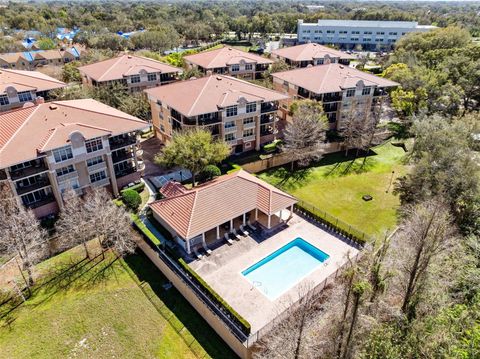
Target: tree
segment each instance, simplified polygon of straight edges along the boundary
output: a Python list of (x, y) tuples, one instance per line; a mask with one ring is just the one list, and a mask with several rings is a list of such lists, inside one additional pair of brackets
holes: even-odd
[(81, 82), (81, 76), (79, 71), (78, 70), (79, 63), (75, 61), (73, 62), (67, 63), (63, 65), (62, 72), (62, 80), (67, 83), (74, 82)]
[(119, 82), (112, 82), (111, 84), (98, 86), (93, 89), (93, 98), (107, 105), (115, 108), (119, 108), (123, 105), (124, 101), (127, 96), (127, 87)]
[(23, 269), (27, 271), (28, 275), (28, 286), (34, 285), (33, 270), (33, 266), (44, 257), (46, 233), (41, 227), (33, 212), (17, 203), (9, 187), (5, 184), (0, 184), (0, 253), (5, 254), (13, 254), (18, 256), (22, 264)]
[(175, 133), (170, 143), (165, 146), (161, 152), (156, 155), (155, 160), (158, 163), (170, 167), (178, 166), (186, 169), (190, 171), (192, 175), (192, 185), (195, 186), (196, 176), (208, 165), (219, 163), (227, 157), (230, 153), (230, 148), (226, 143), (213, 140), (212, 135), (209, 131), (197, 128), (192, 130), (188, 130), (182, 133)]
[(56, 44), (53, 40), (49, 38), (44, 37), (37, 40), (36, 44), (40, 50), (47, 50), (54, 49), (56, 48)]
[(137, 191), (136, 191), (132, 189), (126, 189), (121, 192), (122, 199), (127, 207), (128, 208), (134, 212), (136, 212), (138, 209), (142, 201), (140, 196)]
[(291, 107), (292, 117), (292, 122), (289, 122), (284, 132), (284, 141), (283, 150), (289, 157), (291, 161), (291, 170), (293, 171), (294, 162), (298, 162), (300, 165), (307, 166), (311, 161), (320, 159), (324, 152), (324, 143), (326, 136), (326, 131), (328, 126), (326, 117), (323, 112), (323, 107), (321, 103), (313, 100), (301, 100), (303, 101), (294, 102)]
[(205, 181), (209, 181), (221, 175), (221, 171), (217, 166), (213, 165), (207, 165), (201, 172), (200, 174), (203, 180)]
[(172, 49), (180, 45), (181, 39), (179, 35), (176, 31), (172, 26), (162, 26), (161, 28), (151, 31), (147, 31), (135, 34), (130, 39), (134, 49), (138, 50), (145, 49), (161, 52)]
[(151, 122), (151, 108), (147, 96), (143, 93), (139, 93), (137, 94), (126, 94), (121, 103), (118, 109), (131, 115), (141, 119), (148, 122)]

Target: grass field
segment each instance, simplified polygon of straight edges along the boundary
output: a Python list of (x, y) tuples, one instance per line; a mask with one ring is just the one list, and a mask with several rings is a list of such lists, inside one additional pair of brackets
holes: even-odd
[[(329, 154), (316, 165), (290, 174), (287, 168), (277, 168), (261, 173), (259, 177), (285, 190), (298, 198), (319, 208), (372, 236), (383, 235), (386, 231), (393, 230), (396, 224), (396, 212), (399, 205), (399, 198), (392, 194), (393, 184), (396, 178), (407, 173), (407, 167), (402, 163), (405, 156), (404, 150), (388, 142), (372, 149), (374, 153), (366, 158), (365, 163), (363, 158), (346, 158), (343, 153)], [(374, 200), (366, 202), (362, 199), (362, 195), (371, 195)]]
[[(236, 356), (173, 287), (167, 291), (161, 286), (167, 281), (144, 255), (132, 255), (123, 260), (115, 260), (111, 254), (104, 260), (83, 261), (72, 269), (68, 269), (82, 257), (82, 250), (78, 249), (65, 253), (39, 265), (37, 271), (41, 273), (43, 285), (29, 299), (0, 321), (0, 358), (147, 358), (194, 358), (198, 357), (231, 358)], [(145, 291), (139, 287), (140, 282)]]

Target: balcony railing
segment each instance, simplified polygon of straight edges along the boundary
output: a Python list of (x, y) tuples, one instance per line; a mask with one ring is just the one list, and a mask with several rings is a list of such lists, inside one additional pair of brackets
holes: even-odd
[(98, 187), (108, 185), (110, 182), (109, 178), (107, 178), (91, 183), (93, 187), (94, 186)]
[(34, 209), (53, 202), (55, 201), (55, 198), (53, 194), (49, 194), (49, 195), (42, 196), (40, 199), (34, 202), (25, 205), (27, 208)]
[(256, 124), (255, 122), (251, 122), (247, 123), (244, 123), (243, 126), (244, 129), (248, 129), (255, 128)]
[(105, 162), (101, 162), (94, 165), (88, 166), (87, 168), (88, 172), (94, 172), (94, 171), (106, 168), (106, 164)]
[(235, 145), (239, 142), (238, 141), (237, 139), (232, 139), (234, 140), (225, 140), (226, 143), (231, 146)]
[(134, 153), (130, 151), (118, 151), (112, 155), (112, 159), (113, 163), (116, 163), (130, 159), (131, 159), (134, 157)]
[(225, 133), (232, 133), (237, 131), (237, 127), (235, 126), (228, 126), (230, 127), (225, 127), (224, 130)]
[(137, 140), (136, 136), (129, 136), (127, 137), (118, 137), (110, 138), (109, 141), (110, 145), (110, 149), (113, 150), (124, 147), (136, 144)]
[(10, 174), (12, 180), (17, 180), (21, 178), (29, 177), (33, 175), (41, 173), (47, 171), (48, 169), (44, 161), (43, 160), (40, 162), (32, 161), (32, 165), (29, 167), (24, 168), (19, 170), (11, 171)]
[(35, 183), (30, 185), (21, 187), (17, 183), (16, 190), (18, 195), (21, 195), (46, 187), (50, 185), (50, 181), (46, 178), (42, 178)]
[(243, 139), (244, 142), (247, 142), (255, 140), (256, 136), (255, 135), (252, 135), (248, 136), (244, 136)]
[(57, 176), (57, 180), (59, 183), (62, 182), (72, 179), (76, 178), (78, 177), (78, 173), (76, 170), (59, 176)]
[(276, 118), (274, 114), (269, 114), (267, 115), (261, 115), (261, 121), (260, 119), (261, 124), (274, 123)]
[(262, 103), (261, 106), (261, 113), (272, 112), (278, 110), (278, 106), (277, 104), (272, 102), (267, 102), (269, 103)]
[(123, 177), (136, 172), (136, 171), (135, 167), (130, 167), (117, 171), (115, 171), (115, 175), (117, 179), (118, 178)]

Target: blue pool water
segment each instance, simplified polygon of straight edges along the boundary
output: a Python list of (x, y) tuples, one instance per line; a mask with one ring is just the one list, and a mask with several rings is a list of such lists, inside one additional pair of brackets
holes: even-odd
[(271, 300), (275, 299), (299, 282), (303, 278), (320, 266), (330, 256), (301, 238), (297, 238), (269, 255), (250, 267), (242, 271), (242, 275), (246, 277), (255, 287), (263, 293)]

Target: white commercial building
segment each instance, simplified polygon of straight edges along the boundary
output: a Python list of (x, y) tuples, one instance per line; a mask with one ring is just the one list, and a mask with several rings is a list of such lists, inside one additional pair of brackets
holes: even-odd
[(391, 48), (398, 39), (407, 33), (417, 31), (428, 31), (435, 28), (436, 26), (420, 25), (416, 22), (394, 21), (374, 21), (352, 20), (320, 20), (316, 23), (304, 23), (303, 20), (298, 20), (297, 27), (298, 43), (304, 43), (313, 42), (323, 44), (332, 44), (349, 49), (354, 48), (360, 44), (364, 50), (378, 50)]

